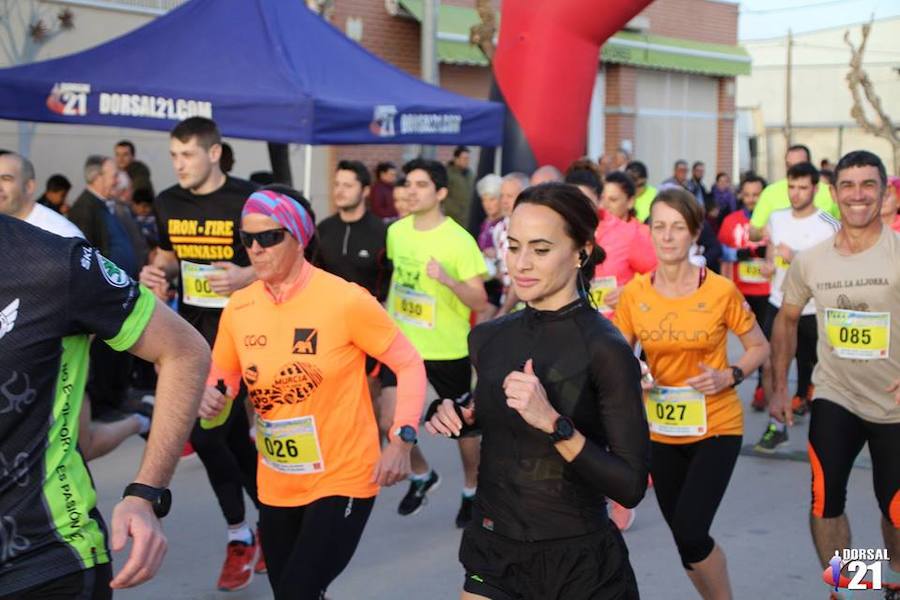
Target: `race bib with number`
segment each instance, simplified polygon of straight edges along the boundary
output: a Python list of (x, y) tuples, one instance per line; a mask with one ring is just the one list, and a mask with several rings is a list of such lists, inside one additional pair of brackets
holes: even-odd
[(207, 277), (210, 273), (222, 272), (219, 268), (210, 265), (193, 263), (181, 260), (181, 276), (183, 292), (182, 303), (192, 306), (207, 308), (224, 308), (228, 301), (228, 297), (217, 294), (212, 289)]
[(738, 263), (738, 276), (741, 281), (745, 283), (765, 283), (769, 282), (769, 278), (762, 275), (761, 272), (761, 267), (766, 264), (764, 259), (754, 259), (746, 261), (742, 261)]
[(271, 421), (257, 417), (257, 448), (264, 464), (277, 471), (288, 474), (306, 474), (324, 472), (324, 467), (314, 417), (310, 415), (299, 418)]
[(825, 311), (825, 327), (829, 342), (838, 358), (865, 360), (887, 359), (889, 357), (891, 312), (866, 312), (828, 308)]
[(605, 301), (608, 293), (617, 288), (617, 281), (615, 276), (608, 276), (604, 277), (596, 278), (591, 282), (590, 293), (591, 297), (595, 305), (599, 311), (604, 313), (611, 312), (613, 309), (606, 305)]
[(435, 312), (436, 302), (435, 298), (426, 294), (400, 286), (395, 286), (391, 313), (398, 320), (411, 325), (428, 329), (433, 329), (435, 324)]
[(781, 256), (776, 254), (774, 261), (775, 266), (777, 269), (786, 270), (790, 267), (790, 263)]
[(705, 397), (703, 393), (689, 387), (673, 387), (657, 386), (648, 392), (646, 403), (647, 415), (650, 431), (660, 434), (671, 436), (696, 436), (705, 434), (707, 430), (707, 418)]

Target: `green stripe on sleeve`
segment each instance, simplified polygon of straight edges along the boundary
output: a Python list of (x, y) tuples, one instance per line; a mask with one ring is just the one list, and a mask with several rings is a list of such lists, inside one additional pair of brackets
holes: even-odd
[(138, 340), (149, 322), (154, 310), (156, 300), (152, 293), (142, 285), (139, 288), (139, 296), (130, 314), (125, 321), (116, 336), (105, 341), (113, 350), (124, 351), (133, 346)]

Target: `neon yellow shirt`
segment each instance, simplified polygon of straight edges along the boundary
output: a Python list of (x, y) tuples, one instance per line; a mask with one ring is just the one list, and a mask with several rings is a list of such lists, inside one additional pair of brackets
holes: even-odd
[[(788, 184), (787, 179), (782, 179), (769, 185), (764, 189), (752, 214), (750, 222), (751, 226), (757, 229), (762, 229), (768, 222), (771, 213), (777, 210), (787, 209), (791, 207), (788, 192)], [(814, 199), (814, 205), (840, 221), (840, 213), (837, 205), (832, 198), (828, 185), (820, 181), (818, 185)]]
[(405, 335), (416, 348), (424, 360), (455, 360), (468, 356), (467, 336), (470, 330), (470, 308), (463, 303), (452, 290), (427, 275), (426, 268), (431, 257), (438, 261), (450, 277), (460, 281), (466, 281), (475, 277), (484, 277), (487, 273), (485, 260), (474, 238), (452, 219), (446, 218), (439, 226), (427, 231), (415, 230), (413, 216), (398, 220), (388, 228), (386, 246), (387, 255), (393, 264), (393, 272), (388, 299), (388, 311)]
[(636, 197), (634, 206), (637, 220), (642, 223), (646, 221), (650, 214), (650, 207), (657, 194), (657, 190), (655, 187), (647, 185), (643, 193)]

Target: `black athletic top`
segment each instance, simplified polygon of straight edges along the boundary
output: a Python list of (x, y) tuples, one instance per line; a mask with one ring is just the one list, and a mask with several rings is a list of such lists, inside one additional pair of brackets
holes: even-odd
[(392, 272), (390, 261), (385, 257), (387, 226), (370, 211), (366, 211), (365, 215), (358, 221), (348, 223), (341, 220), (339, 215), (334, 215), (324, 220), (318, 225), (319, 241), (318, 255), (315, 262), (322, 269), (365, 288), (382, 303), (386, 299)]
[(152, 294), (81, 239), (60, 237), (10, 217), (0, 215), (0, 254), (8, 259), (0, 267), (0, 597), (7, 598), (19, 590), (110, 561), (104, 525), (96, 506), (96, 495), (88, 469), (77, 447), (79, 419), (87, 376), (90, 334), (96, 334), (115, 350), (124, 351), (135, 344), (152, 316), (155, 304)]
[[(240, 243), (239, 234), (242, 209), (247, 199), (258, 187), (253, 183), (227, 176), (226, 182), (218, 189), (208, 194), (198, 195), (176, 185), (162, 191), (153, 202), (159, 237), (159, 248), (176, 254), (183, 271), (185, 262), (204, 266), (217, 261), (231, 262), (244, 268), (250, 264), (246, 249)], [(189, 303), (185, 293), (185, 278), (179, 277), (179, 314), (199, 331), (212, 347), (214, 342), (222, 309)], [(192, 283), (197, 284), (196, 278)]]
[[(608, 527), (606, 496), (629, 508), (637, 504), (645, 494), (649, 465), (649, 434), (642, 401), (639, 363), (616, 327), (581, 299), (556, 311), (540, 311), (530, 308), (478, 326), (469, 335), (470, 357), (479, 377), (474, 397), (477, 423), (483, 433), (474, 524), (513, 539), (531, 541), (579, 536)], [(584, 449), (568, 464), (545, 433), (527, 424), (517, 411), (507, 406), (502, 384), (509, 372), (520, 370), (529, 357), (554, 409), (572, 419), (577, 430), (587, 438)]]

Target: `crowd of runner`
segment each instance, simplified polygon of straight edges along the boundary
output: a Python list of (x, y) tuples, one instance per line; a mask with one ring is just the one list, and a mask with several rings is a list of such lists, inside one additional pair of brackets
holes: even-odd
[[(796, 419), (809, 419), (810, 530), (823, 569), (837, 550), (851, 546), (845, 502), (849, 473), (863, 446), (868, 445), (888, 564), (884, 598), (900, 599), (900, 179), (889, 177), (879, 157), (864, 150), (847, 153), (831, 169), (817, 168), (807, 146), (790, 146), (785, 157), (786, 178), (772, 183), (748, 171), (734, 187), (724, 172), (706, 189), (703, 163), (675, 162), (673, 175), (654, 188), (646, 165), (625, 155), (573, 161), (563, 172), (552, 166), (473, 179), (467, 147), (457, 147), (449, 164), (418, 157), (401, 166), (340, 160), (332, 176), (332, 215), (319, 221), (305, 193), (282, 185), (237, 179), (223, 169), (223, 142), (215, 122), (195, 116), (172, 129), (169, 146), (177, 184), (157, 193), (131, 142), (119, 142), (113, 158), (92, 155), (85, 163), (86, 191), (69, 207), (65, 177), (52, 176), (39, 200), (32, 162), (14, 152), (0, 151), (0, 250), (18, 258), (0, 276), (0, 526), (0, 597), (109, 599), (113, 589), (139, 585), (159, 570), (167, 543), (159, 524), (173, 502), (167, 487), (180, 456), (196, 453), (209, 478), (226, 529), (223, 568), (213, 588), (235, 592), (266, 572), (275, 598), (319, 599), (351, 561), (381, 486), (409, 485), (396, 510), (404, 518), (423, 510), (443, 480), (416, 443), (424, 431), (455, 440), (464, 477), (454, 524), (463, 531), (460, 554), (463, 599), (639, 598), (626, 544), (637, 506), (651, 485), (688, 579), (704, 600), (732, 598), (725, 549), (709, 535), (743, 445), (744, 407), (736, 386), (754, 377), (751, 410), (769, 412), (770, 422), (754, 449), (763, 456), (780, 451)], [(105, 526), (85, 463), (139, 433), (147, 440), (143, 461)], [(115, 576), (110, 556), (131, 537), (134, 547)], [(729, 334), (738, 338), (742, 351), (728, 355)], [(259, 523), (248, 522), (246, 499), (255, 505)], [(797, 384), (790, 390), (787, 373), (796, 359)]]

